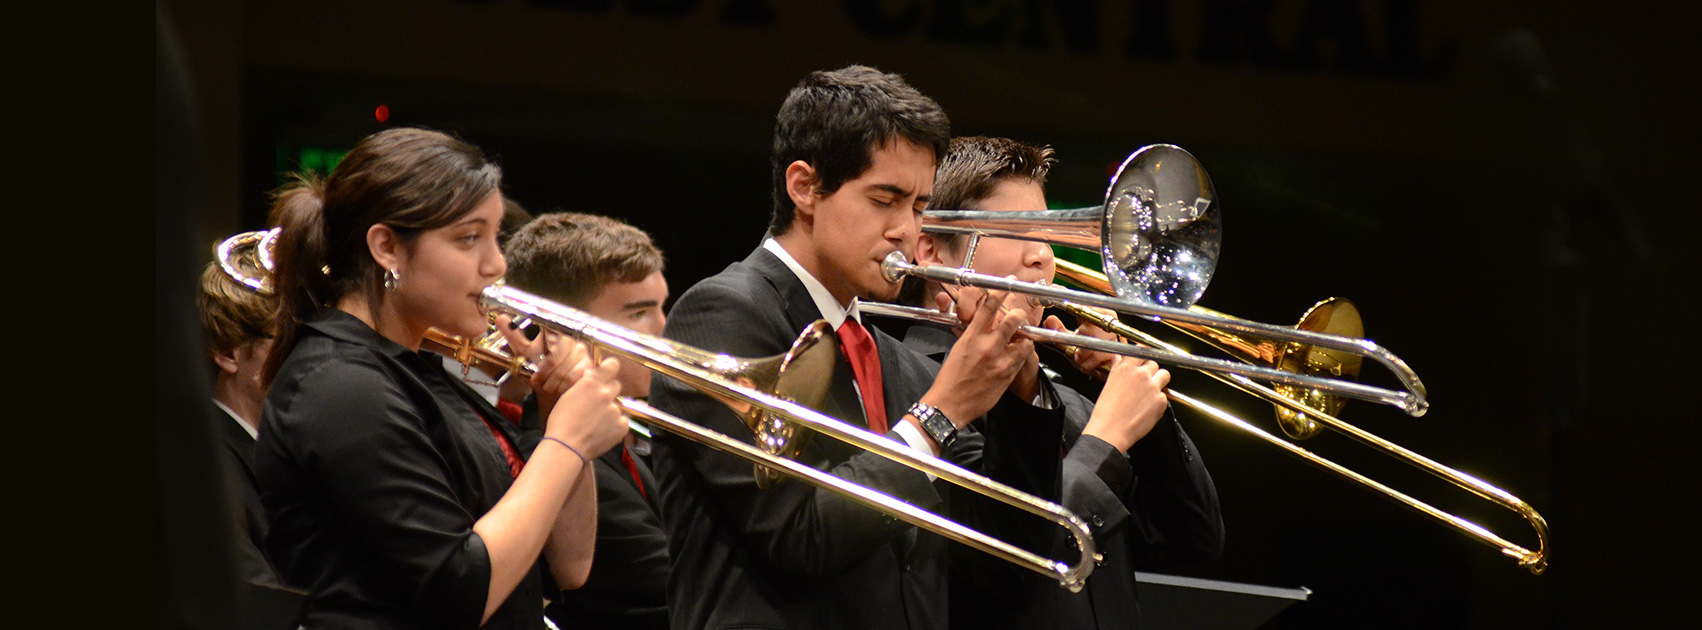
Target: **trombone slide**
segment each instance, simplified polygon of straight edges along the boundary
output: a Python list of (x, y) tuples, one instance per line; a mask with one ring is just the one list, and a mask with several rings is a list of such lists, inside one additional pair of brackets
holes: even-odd
[[(622, 401), (622, 407), (684, 437), (727, 452), (841, 494), (952, 540), (1054, 579), (1072, 592), (1079, 592), (1099, 558), (1088, 526), (1069, 510), (943, 460), (922, 455), (889, 440), (789, 401), (718, 376), (705, 367), (676, 357), (707, 352), (626, 329), (518, 289), (498, 284), (485, 288), (480, 301), (487, 308), (524, 315), (559, 333), (569, 334), (589, 344), (725, 400), (735, 400), (783, 417), (786, 421), (858, 447), (1058, 524), (1071, 534), (1080, 557), (1075, 565), (1045, 558), (869, 488), (863, 487), (786, 458), (773, 456), (734, 439), (662, 413), (636, 401)], [(724, 354), (711, 361), (737, 361)]]
[[(1303, 404), (1238, 374), (1223, 374), (1207, 371), (1208, 375), (1250, 393), (1293, 408), (1372, 447), (1384, 450), (1392, 455), (1524, 517), (1537, 533), (1539, 547), (1534, 551), (1511, 542), (1470, 521), (1446, 512), (1267, 432), (1226, 411), (1182, 393), (1169, 389), (1164, 392), (1168, 399), (1264, 441), (1308, 462), (1356, 482), (1420, 513), (1449, 525), (1467, 536), (1499, 550), (1538, 576), (1547, 566), (1548, 527), (1543, 517), (1521, 499), (1497, 487), (1444, 465), (1338, 419), (1330, 414)], [(1029, 326), (1018, 330), (1035, 340), (1145, 358), (1153, 351), (1136, 345)], [(930, 309), (855, 301), (853, 308), (865, 314), (906, 319), (950, 326), (958, 325), (956, 318)], [(1093, 321), (1110, 331), (1126, 338), (1133, 336), (1151, 337), (1145, 333), (1116, 322), (1095, 317)], [(1081, 306), (1065, 302), (1061, 307), (1080, 316), (1097, 315)], [(1190, 355), (1153, 337), (1152, 342), (1168, 349), (1167, 354)]]

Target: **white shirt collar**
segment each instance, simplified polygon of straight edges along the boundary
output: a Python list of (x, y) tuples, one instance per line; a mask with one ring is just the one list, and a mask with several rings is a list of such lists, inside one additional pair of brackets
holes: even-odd
[[(807, 271), (773, 238), (768, 238), (763, 241), (762, 246), (782, 261), (805, 286), (808, 292), (824, 319), (836, 330), (841, 326), (848, 314), (846, 305), (839, 304), (828, 289), (823, 284)], [(861, 324), (860, 314), (850, 314)]]
[(257, 429), (242, 419), (230, 408), (215, 398), (212, 400), (216, 406), (225, 412), (235, 422), (245, 430), (249, 434), (251, 438), (257, 439)]

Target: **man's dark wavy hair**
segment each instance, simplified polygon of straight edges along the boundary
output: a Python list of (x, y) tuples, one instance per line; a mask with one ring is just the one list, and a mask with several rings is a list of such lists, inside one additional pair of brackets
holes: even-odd
[(950, 135), (950, 122), (939, 105), (910, 86), (900, 76), (864, 66), (855, 65), (832, 71), (814, 71), (789, 93), (778, 114), (770, 157), (774, 205), (769, 230), (775, 237), (790, 230), (796, 206), (787, 193), (785, 172), (790, 164), (801, 160), (814, 168), (819, 181), (817, 191), (824, 195), (832, 194), (847, 181), (858, 177), (870, 166), (875, 149), (899, 138), (933, 151), (935, 163), (945, 155)]

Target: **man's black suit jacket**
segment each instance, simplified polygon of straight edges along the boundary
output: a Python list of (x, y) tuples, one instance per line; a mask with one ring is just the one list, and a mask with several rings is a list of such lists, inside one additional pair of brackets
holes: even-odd
[(593, 564), (585, 584), (578, 589), (562, 591), (545, 613), (561, 627), (591, 630), (604, 629), (664, 629), (668, 627), (668, 610), (665, 596), (669, 563), (666, 538), (654, 504), (657, 482), (642, 458), (633, 459), (640, 481), (636, 482), (622, 459), (623, 447), (616, 447), (593, 461), (598, 495), (597, 536)]
[(234, 476), (232, 484), (241, 503), (242, 515), (242, 537), (239, 541), (238, 556), (242, 577), (249, 583), (260, 585), (281, 585), (282, 581), (261, 551), (267, 527), (266, 515), (259, 499), (255, 479), (253, 453), (255, 439), (228, 413), (221, 409), (219, 413), (223, 447), (228, 471)]
[[(673, 628), (891, 628), (942, 629), (947, 627), (947, 541), (826, 491), (790, 479), (769, 490), (757, 489), (750, 462), (664, 434), (657, 434), (652, 461), (660, 487), (661, 507), (673, 564), (668, 586)], [(741, 357), (767, 357), (785, 352), (798, 334), (821, 315), (803, 284), (774, 254), (759, 248), (748, 257), (686, 291), (670, 312), (664, 336), (697, 347)], [(971, 430), (943, 457), (1021, 488), (1057, 496), (1062, 415), (1009, 403), (1008, 395), (978, 434)], [(985, 505), (946, 483), (938, 487), (922, 473), (837, 441), (816, 435), (799, 459), (807, 464), (930, 510), (950, 509), (955, 517), (998, 530), (972, 514)], [(895, 424), (931, 385), (940, 365), (908, 350), (890, 335), (871, 330), (880, 358), (887, 416)], [(651, 403), (657, 408), (740, 439), (751, 440), (751, 432), (727, 406), (671, 379), (659, 376), (653, 379)], [(840, 357), (823, 413), (866, 428), (849, 364)], [(1031, 525), (1012, 525), (1021, 540)], [(887, 437), (902, 443), (895, 431)]]
[[(622, 459), (623, 444), (591, 460), (597, 491), (597, 529), (592, 568), (584, 584), (578, 589), (557, 591), (547, 597), (553, 601), (544, 612), (558, 627), (594, 630), (608, 628), (643, 630), (669, 627), (666, 591), (669, 562), (666, 536), (657, 512), (658, 486), (650, 467), (642, 457), (633, 455), (640, 481), (635, 482)], [(517, 447), (528, 460), (543, 438), (543, 430), (537, 396), (530, 394), (524, 399), (515, 440)]]
[[(964, 628), (1137, 628), (1140, 622), (1133, 571), (1178, 568), (1205, 564), (1220, 555), (1225, 534), (1215, 486), (1195, 446), (1170, 411), (1126, 456), (1104, 440), (1083, 434), (1095, 404), (1067, 386), (1055, 385), (1052, 391), (1066, 411), (1062, 504), (1088, 522), (1104, 561), (1094, 570), (1082, 592), (1074, 594), (1023, 574), (1017, 577), (1021, 587), (1001, 589), (1015, 597), (982, 597), (969, 588), (954, 590), (953, 625)], [(908, 329), (904, 343), (922, 354), (943, 361), (956, 337), (944, 329), (919, 324)]]

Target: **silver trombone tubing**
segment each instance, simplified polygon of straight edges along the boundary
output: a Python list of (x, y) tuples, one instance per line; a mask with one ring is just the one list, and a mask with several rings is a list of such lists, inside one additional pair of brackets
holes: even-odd
[[(1055, 579), (1070, 592), (1079, 592), (1099, 559), (1090, 530), (1078, 516), (1062, 507), (937, 458), (920, 455), (911, 449), (798, 404), (717, 376), (709, 369), (678, 358), (701, 350), (613, 325), (588, 314), (499, 283), (486, 288), (479, 301), (488, 310), (524, 315), (546, 328), (575, 337), (598, 350), (639, 363), (649, 369), (678, 380), (705, 393), (755, 406), (803, 427), (840, 440), (1058, 524), (1070, 533), (1081, 556), (1075, 565), (1046, 558), (887, 495), (786, 458), (776, 457), (735, 439), (659, 411), (642, 402), (621, 399), (623, 410), (698, 443), (716, 448), (840, 494), (855, 501), (962, 544)], [(725, 355), (715, 356), (731, 365), (742, 360)]]
[(1311, 388), (1347, 397), (1397, 407), (1413, 417), (1421, 416), (1429, 409), (1423, 384), (1401, 359), (1369, 340), (1336, 336), (1228, 317), (1209, 316), (1171, 307), (1135, 303), (1108, 296), (977, 273), (960, 268), (912, 264), (899, 252), (892, 252), (883, 262), (883, 272), (889, 281), (896, 282), (909, 275), (944, 284), (976, 287), (1019, 293), (1047, 300), (1094, 306), (1128, 314), (1180, 321), (1339, 350), (1376, 359), (1397, 375), (1408, 390), (1404, 392), (1347, 381), (1310, 376), (1241, 363), (1149, 349), (1115, 350), (1097, 346), (1102, 343), (1139, 347), (1044, 329), (1036, 334), (1052, 337), (1067, 335), (1082, 342), (1036, 336), (1037, 340), (1053, 341), (1207, 371), (1226, 372), (1298, 387)]
[[(1413, 510), (1437, 520), (1486, 545), (1496, 548), (1532, 573), (1539, 575), (1546, 570), (1549, 532), (1545, 519), (1528, 503), (1500, 488), (1435, 461), (1336, 418), (1332, 415), (1290, 399), (1267, 387), (1237, 374), (1221, 374), (1207, 371), (1208, 375), (1250, 393), (1287, 405), (1372, 447), (1386, 450), (1396, 457), (1522, 516), (1535, 530), (1538, 540), (1537, 550), (1533, 551), (1510, 541), (1473, 522), (1442, 510), (1272, 434), (1220, 408), (1177, 391), (1166, 389), (1168, 399), (1224, 423), (1323, 469), (1340, 475)], [(938, 324), (955, 327), (959, 324), (956, 318), (935, 310), (870, 302), (855, 302), (853, 308), (864, 314)], [(1038, 340), (1133, 356), (1142, 354), (1107, 347), (1103, 344), (1131, 347), (1138, 346), (1029, 326), (1021, 330), (1028, 335), (1033, 328), (1052, 334)], [(1139, 331), (1142, 339), (1173, 353), (1187, 355), (1182, 349)], [(1114, 332), (1124, 336), (1134, 329), (1123, 326)]]

